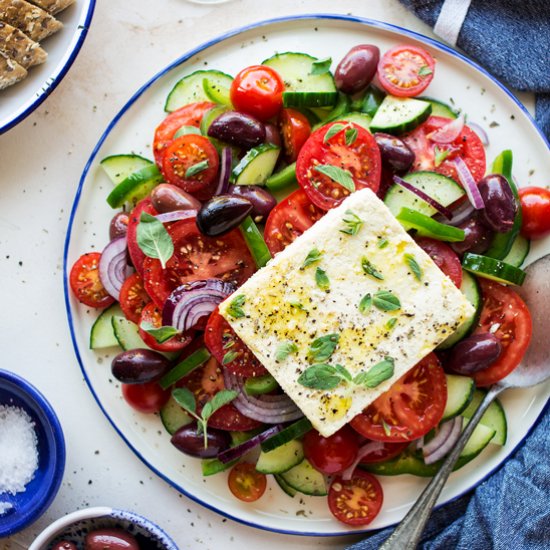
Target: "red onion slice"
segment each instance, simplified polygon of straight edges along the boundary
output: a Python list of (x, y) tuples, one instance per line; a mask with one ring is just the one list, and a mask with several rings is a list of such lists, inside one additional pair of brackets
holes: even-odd
[(452, 219), (452, 213), (450, 209), (442, 205), (434, 199), (413, 185), (407, 182), (398, 176), (394, 175), (393, 180), (394, 182), (417, 196), (419, 198), (434, 208), (438, 212), (444, 216), (448, 219)]
[(183, 332), (193, 328), (201, 328), (208, 317), (225, 298), (234, 292), (235, 288), (232, 284), (216, 279), (206, 279), (184, 284), (173, 290), (165, 302), (162, 313), (162, 325), (167, 326), (172, 326)]
[(241, 457), (264, 441), (282, 430), (282, 425), (277, 425), (269, 428), (265, 431), (240, 444), (225, 450), (218, 454), (218, 459), (225, 464)]
[(484, 209), (484, 202), (477, 185), (470, 170), (462, 158), (458, 157), (453, 160), (453, 162), (455, 167), (460, 181), (471, 203), (476, 210)]
[(128, 274), (128, 268), (126, 255), (127, 245), (126, 236), (122, 236), (111, 241), (103, 250), (99, 263), (99, 277), (106, 291), (115, 299), (119, 301), (120, 290)]
[(458, 138), (464, 127), (465, 122), (464, 117), (460, 116), (455, 119), (427, 135), (427, 138), (432, 141), (439, 144), (447, 144), (453, 142)]
[(173, 222), (182, 220), (196, 216), (198, 209), (191, 209), (187, 210), (178, 210), (159, 214), (155, 216), (160, 222), (165, 223)]
[(347, 481), (351, 479), (356, 468), (363, 458), (367, 455), (371, 453), (377, 452), (384, 449), (384, 443), (377, 441), (370, 441), (359, 448), (357, 456), (353, 464), (348, 467), (347, 469), (342, 472), (341, 476), (343, 480)]
[(477, 134), (481, 141), (484, 146), (488, 146), (489, 144), (489, 140), (488, 135), (484, 128), (478, 124), (474, 122), (469, 122), (468, 126)]
[(463, 418), (460, 415), (440, 425), (438, 432), (434, 438), (426, 444), (423, 447), (424, 462), (429, 465), (434, 463), (443, 458), (452, 448), (458, 439), (462, 431)]
[(467, 220), (471, 218), (475, 211), (474, 208), (469, 200), (464, 200), (457, 208), (452, 210), (452, 220), (447, 220), (442, 216), (438, 215), (434, 216), (434, 220), (454, 226), (458, 226)]
[(225, 194), (228, 192), (229, 185), (229, 181), (232, 168), (232, 151), (230, 147), (223, 147), (220, 158), (220, 171), (218, 184), (216, 189), (214, 193), (214, 196)]

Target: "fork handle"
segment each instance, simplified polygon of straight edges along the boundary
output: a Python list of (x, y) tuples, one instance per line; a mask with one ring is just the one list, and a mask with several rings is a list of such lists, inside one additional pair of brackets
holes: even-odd
[(378, 550), (414, 550), (418, 545), (426, 523), (437, 500), (457, 460), (484, 413), (495, 398), (504, 388), (498, 385), (493, 385), (483, 399), (454, 446), (445, 459), (436, 475), (431, 480), (413, 506), (391, 535)]

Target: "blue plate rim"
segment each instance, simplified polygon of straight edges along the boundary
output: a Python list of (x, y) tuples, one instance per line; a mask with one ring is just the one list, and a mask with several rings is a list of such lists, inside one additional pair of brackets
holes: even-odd
[(83, 17), (79, 19), (76, 32), (78, 37), (73, 49), (68, 59), (61, 69), (47, 86), (43, 86), (34, 101), (30, 104), (23, 111), (13, 118), (8, 117), (6, 121), (0, 128), (0, 135), (11, 129), (28, 116), (45, 101), (45, 100), (53, 91), (65, 76), (74, 62), (85, 40), (92, 18), (95, 8), (96, 0), (88, 0), (88, 7)]
[[(326, 13), (311, 13), (273, 18), (236, 28), (201, 44), (181, 56), (157, 73), (134, 93), (109, 124), (94, 148), (83, 170), (71, 209), (63, 253), (63, 275), (65, 304), (71, 339), (76, 356), (87, 384), (99, 407), (115, 430), (136, 456), (150, 469), (171, 486), (195, 502), (208, 509), (241, 524), (258, 529), (279, 534), (318, 537), (328, 537), (372, 534), (397, 524), (396, 523), (377, 529), (361, 529), (345, 531), (317, 532), (307, 532), (269, 527), (237, 517), (219, 509), (188, 492), (161, 472), (152, 464), (135, 448), (118, 427), (103, 406), (88, 377), (78, 347), (70, 304), (68, 273), (68, 255), (74, 221), (85, 180), (99, 150), (110, 133), (122, 117), (141, 95), (158, 80), (173, 69), (204, 50), (223, 41), (248, 31), (280, 23), (302, 20), (331, 20), (357, 23), (399, 34), (424, 42), (459, 59), (480, 72), (500, 88), (516, 105), (525, 115), (550, 151), (550, 143), (529, 112), (510, 90), (479, 64), (447, 45), (415, 31), (396, 25), (378, 20), (349, 15)], [(508, 458), (520, 448), (535, 428), (546, 411), (550, 409), (550, 397), (535, 421), (522, 440), (503, 458), (501, 462), (474, 485), (441, 504), (437, 504), (437, 508), (455, 501), (477, 487), (502, 468)]]

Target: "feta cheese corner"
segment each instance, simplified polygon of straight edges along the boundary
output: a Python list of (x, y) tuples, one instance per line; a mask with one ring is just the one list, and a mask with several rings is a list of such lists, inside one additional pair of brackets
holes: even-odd
[[(330, 436), (359, 413), (474, 314), (473, 307), (451, 281), (405, 231), (384, 204), (369, 188), (352, 193), (340, 206), (332, 210), (254, 275), (220, 305), (220, 313), (322, 435)], [(344, 367), (352, 380), (341, 379), (334, 388), (324, 389), (304, 385), (304, 372), (318, 363)], [(394, 369), (369, 387), (359, 382), (374, 366), (389, 358)]]

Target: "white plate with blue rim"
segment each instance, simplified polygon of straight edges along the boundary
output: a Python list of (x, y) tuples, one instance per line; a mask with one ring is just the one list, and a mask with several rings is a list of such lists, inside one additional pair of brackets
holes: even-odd
[[(160, 476), (184, 494), (208, 508), (247, 525), (276, 532), (313, 536), (325, 536), (374, 530), (399, 522), (427, 482), (411, 475), (379, 478), (383, 486), (384, 500), (382, 511), (369, 526), (353, 528), (340, 523), (332, 517), (324, 497), (289, 498), (271, 479), (265, 495), (255, 503), (244, 503), (235, 499), (228, 490), (226, 473), (202, 479), (199, 460), (184, 456), (171, 445), (167, 432), (159, 438), (160, 418), (133, 412), (120, 397), (120, 388), (109, 379), (104, 352), (100, 356), (88, 349), (90, 328), (98, 313), (80, 305), (67, 290), (67, 272), (82, 252), (103, 249), (108, 239), (108, 225), (113, 213), (105, 200), (111, 186), (99, 165), (102, 158), (112, 154), (132, 152), (152, 158), (151, 146), (154, 130), (165, 115), (163, 108), (168, 92), (181, 77), (205, 66), (231, 74), (282, 51), (301, 51), (320, 58), (332, 57), (335, 65), (351, 47), (361, 43), (374, 43), (383, 51), (403, 42), (427, 48), (437, 61), (435, 77), (428, 91), (430, 96), (460, 108), (474, 121), (486, 128), (491, 142), (486, 150), (489, 161), (504, 149), (512, 149), (516, 160), (514, 174), (521, 185), (545, 185), (544, 177), (550, 170), (549, 146), (525, 109), (505, 88), (481, 68), (442, 44), (410, 31), (384, 23), (348, 16), (315, 14), (272, 20), (235, 30), (199, 46), (163, 70), (136, 92), (107, 128), (91, 155), (80, 181), (70, 219), (64, 257), (66, 303), (71, 334), (76, 353), (89, 387), (102, 410), (119, 434), (141, 460)], [(528, 434), (545, 408), (550, 392), (550, 384), (532, 389), (508, 391), (502, 399), (508, 418), (508, 439), (504, 448), (490, 445), (473, 462), (451, 475), (439, 502), (448, 502), (476, 486), (499, 467)], [(532, 247), (530, 260), (550, 251), (550, 241), (542, 240)]]
[(79, 53), (91, 22), (96, 0), (77, 0), (55, 17), (63, 23), (63, 28), (53, 35), (44, 40), (41, 45), (49, 55), (43, 64), (30, 68), (25, 79), (14, 85), (0, 92), (0, 135), (20, 122), (36, 109), (48, 96), (55, 88), (67, 73)]

